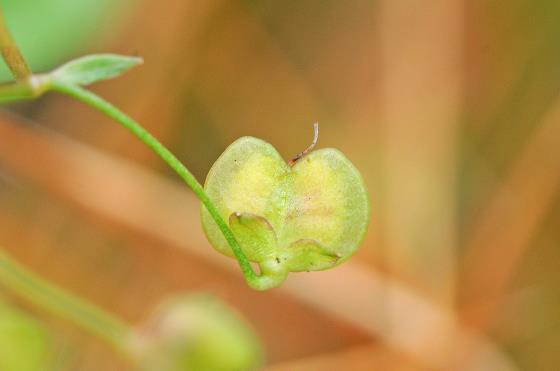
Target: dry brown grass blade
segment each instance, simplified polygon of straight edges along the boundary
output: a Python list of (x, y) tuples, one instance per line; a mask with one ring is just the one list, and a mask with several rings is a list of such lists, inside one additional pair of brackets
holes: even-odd
[[(462, 326), (455, 315), (402, 286), (397, 282), (382, 276), (360, 264), (350, 262), (329, 271), (291, 277), (280, 290), (319, 310), (324, 311), (342, 320), (365, 329), (368, 333), (378, 336), (389, 346), (407, 355), (423, 366), (448, 370), (479, 370), (490, 365), (492, 370), (516, 370), (515, 366), (485, 337)], [(465, 354), (465, 348), (473, 351)]]
[(396, 277), (416, 286), (434, 300), (444, 305), (453, 305), (455, 296), (455, 216), (454, 173), (456, 154), (456, 141), (462, 85), (462, 68), (461, 55), (464, 37), (463, 0), (452, 0), (402, 2), (388, 0), (380, 3), (379, 25), (382, 42), (383, 77), (382, 81), (387, 157), (387, 227), (386, 236), (389, 269)]
[(293, 360), (272, 365), (265, 368), (265, 371), (312, 371), (367, 370), (415, 371), (428, 371), (429, 369), (419, 366), (403, 355), (385, 347), (375, 344), (366, 344), (326, 353), (306, 358)]
[[(227, 259), (213, 251), (205, 240), (198, 222), (198, 203), (185, 187), (116, 157), (102, 153), (63, 137), (17, 126), (3, 118), (0, 122), (0, 137), (4, 139), (0, 151), (0, 163), (21, 177), (29, 180), (60, 198), (78, 205), (106, 219), (128, 227), (129, 232), (148, 235), (165, 245), (183, 249), (227, 270), (238, 272), (238, 268), (232, 259)], [(308, 306), (361, 329), (374, 337), (381, 337), (386, 344), (428, 366), (447, 369), (477, 370), (482, 365), (493, 365), (492, 370), (516, 370), (508, 358), (486, 339), (461, 327), (454, 315), (401, 286), (356, 263), (349, 262), (330, 271), (293, 275), (279, 291)], [(465, 360), (461, 351), (467, 346), (475, 351)], [(457, 368), (457, 364), (466, 364), (466, 368)], [(33, 151), (20, 151), (31, 147)]]
[(478, 217), (466, 245), (464, 284), (465, 301), (464, 314), (467, 321), (477, 328), (483, 328), (491, 323), (506, 293), (507, 287), (518, 268), (527, 249), (531, 248), (531, 243), (548, 212), (554, 204), (553, 199), (557, 196), (560, 189), (560, 146), (558, 145), (560, 136), (560, 99), (551, 108), (528, 141), (503, 183), (496, 188), (494, 195), (487, 207)]

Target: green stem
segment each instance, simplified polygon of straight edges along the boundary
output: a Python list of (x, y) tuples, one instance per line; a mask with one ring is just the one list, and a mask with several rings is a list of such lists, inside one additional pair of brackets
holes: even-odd
[(62, 317), (72, 322), (81, 328), (105, 340), (121, 353), (128, 357), (127, 343), (131, 336), (131, 331), (128, 326), (110, 314), (78, 297), (71, 294), (39, 277), (11, 259), (5, 252), (0, 249), (0, 284), (13, 291), (26, 300), (54, 314)]
[(30, 77), (32, 73), (16, 44), (15, 44), (7, 27), (1, 9), (0, 11), (0, 52), (16, 81), (23, 81)]
[(118, 122), (149, 147), (171, 167), (184, 181), (193, 191), (197, 197), (206, 208), (218, 226), (231, 248), (249, 285), (258, 290), (265, 290), (280, 284), (279, 280), (267, 275), (257, 275), (253, 270), (249, 261), (239, 245), (232, 232), (217, 210), (215, 206), (204, 191), (203, 187), (183, 164), (164, 146), (154, 137), (139, 124), (110, 103), (91, 92), (78, 86), (51, 81), (51, 87), (52, 89), (70, 96), (83, 102), (100, 111)]
[(265, 290), (279, 285), (285, 280), (285, 275), (272, 274), (266, 271), (261, 272), (260, 276), (253, 271), (249, 261), (239, 245), (232, 232), (204, 191), (202, 186), (182, 163), (163, 145), (140, 125), (113, 105), (91, 92), (76, 85), (60, 82), (54, 76), (44, 75), (33, 75), (27, 65), (17, 46), (13, 41), (4, 21), (0, 9), (0, 50), (4, 59), (16, 79), (16, 84), (0, 85), (0, 102), (33, 98), (39, 96), (49, 89), (55, 90), (77, 99), (104, 113), (118, 122), (154, 151), (159, 156), (178, 174), (193, 191), (206, 208), (218, 226), (232, 250), (249, 285), (258, 290)]
[(18, 81), (10, 83), (0, 84), (0, 103), (6, 103), (14, 101), (26, 100), (36, 98), (45, 92), (48, 87), (46, 83), (48, 80), (44, 76), (38, 75), (33, 75), (23, 81)]

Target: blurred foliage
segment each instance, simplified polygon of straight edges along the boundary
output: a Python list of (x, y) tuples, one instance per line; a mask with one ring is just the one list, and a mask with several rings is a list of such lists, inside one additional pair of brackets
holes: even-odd
[[(45, 71), (53, 68), (73, 56), (79, 51), (87, 50), (94, 39), (99, 39), (106, 36), (116, 28), (119, 15), (132, 0), (115, 1), (107, 0), (1, 0), (0, 5), (13, 36), (33, 71)], [(5, 65), (0, 63), (0, 81), (5, 81), (11, 78)], [(110, 18), (114, 22), (109, 22)]]

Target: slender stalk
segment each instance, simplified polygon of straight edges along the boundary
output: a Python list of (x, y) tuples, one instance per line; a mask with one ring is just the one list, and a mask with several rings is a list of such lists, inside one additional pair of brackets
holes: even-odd
[(218, 226), (231, 248), (238, 262), (246, 280), (250, 286), (258, 290), (264, 290), (276, 286), (280, 283), (263, 275), (259, 276), (253, 270), (250, 263), (234, 236), (232, 232), (217, 210), (217, 209), (204, 191), (203, 187), (183, 164), (164, 146), (154, 137), (139, 124), (110, 103), (91, 92), (76, 85), (65, 84), (52, 81), (51, 86), (52, 89), (77, 99), (100, 111), (118, 122), (149, 147), (175, 171), (193, 191), (206, 208)]
[(291, 159), (288, 163), (289, 166), (292, 167), (296, 164), (295, 163), (312, 151), (316, 145), (318, 140), (319, 130), (319, 123), (317, 122), (313, 124), (314, 132), (314, 136), (311, 144), (303, 151), (299, 153)]
[(0, 52), (16, 81), (23, 81), (30, 77), (32, 73), (19, 49), (13, 40), (5, 22), (5, 20), (1, 10), (0, 11)]
[(0, 103), (5, 103), (15, 101), (26, 100), (36, 98), (45, 92), (48, 88), (47, 84), (48, 80), (45, 76), (39, 75), (31, 75), (27, 80), (12, 82), (10, 83), (0, 84)]
[(106, 341), (121, 353), (128, 357), (127, 342), (131, 335), (131, 331), (128, 326), (110, 314), (78, 297), (44, 280), (39, 276), (31, 272), (11, 259), (5, 252), (0, 249), (0, 285), (11, 290), (24, 299), (54, 314), (62, 317), (70, 321), (79, 327), (93, 334)]
[(35, 96), (29, 84), (25, 82), (11, 82), (13, 83), (0, 84), (0, 101), (1, 103), (16, 101), (30, 99)]
[(13, 41), (6, 25), (0, 8), (0, 52), (16, 79), (16, 83), (11, 85), (0, 85), (0, 102), (38, 97), (47, 90), (52, 89), (77, 99), (104, 113), (115, 120), (127, 129), (150, 148), (170, 166), (185, 182), (193, 191), (206, 208), (218, 226), (232, 250), (249, 285), (259, 291), (278, 286), (286, 277), (265, 271), (261, 272), (260, 276), (255, 273), (229, 227), (219, 214), (216, 208), (204, 191), (203, 187), (183, 164), (164, 146), (138, 123), (111, 104), (93, 93), (76, 85), (57, 81), (56, 76), (42, 75), (33, 75), (16, 45)]

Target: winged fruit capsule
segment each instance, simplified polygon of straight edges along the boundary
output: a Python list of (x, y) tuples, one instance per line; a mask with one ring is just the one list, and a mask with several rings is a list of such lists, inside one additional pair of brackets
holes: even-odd
[[(258, 264), (262, 276), (271, 276), (274, 286), (279, 285), (290, 272), (314, 271), (332, 268), (347, 260), (356, 250), (363, 238), (369, 221), (369, 202), (364, 182), (359, 172), (341, 152), (330, 148), (317, 150), (307, 154), (308, 149), (287, 164), (271, 144), (253, 137), (242, 137), (229, 146), (214, 164), (208, 174), (204, 187), (209, 197), (215, 204), (222, 218), (229, 222), (229, 226), (248, 259)], [(201, 212), (202, 225), (208, 239), (215, 249), (227, 256), (233, 256), (232, 249), (203, 205)]]

